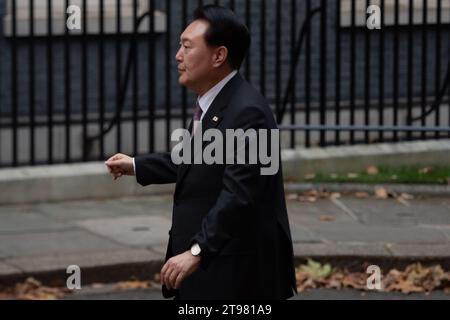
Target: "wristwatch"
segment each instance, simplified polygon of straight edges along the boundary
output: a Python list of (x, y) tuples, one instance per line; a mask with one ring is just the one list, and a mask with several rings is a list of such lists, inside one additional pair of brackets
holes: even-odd
[(201, 254), (201, 249), (199, 245), (197, 244), (199, 243), (194, 243), (191, 247), (190, 251), (193, 256), (199, 256), (200, 252)]

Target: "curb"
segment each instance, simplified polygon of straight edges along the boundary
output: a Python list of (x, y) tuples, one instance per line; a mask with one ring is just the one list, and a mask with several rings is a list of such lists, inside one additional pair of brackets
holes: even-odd
[(69, 265), (76, 265), (80, 267), (82, 283), (109, 282), (119, 281), (135, 277), (148, 279), (150, 275), (156, 274), (162, 267), (164, 260), (164, 254), (157, 249), (130, 249), (125, 250), (104, 252), (92, 252), (76, 254), (20, 257), (14, 258), (7, 258), (0, 260), (0, 288), (3, 286), (10, 286), (22, 281), (29, 277), (33, 277), (45, 284), (56, 286), (65, 286), (67, 279), (71, 274), (66, 272)]
[(31, 167), (0, 169), (0, 204), (29, 204), (43, 202), (51, 202), (96, 199), (104, 199), (118, 197), (147, 195), (158, 194), (167, 194), (174, 191), (175, 184), (155, 185), (150, 185), (144, 188), (137, 183), (135, 177), (126, 176), (119, 180), (113, 181), (103, 162), (90, 162), (86, 163), (62, 164)]
[[(310, 259), (323, 263), (329, 263), (334, 267), (344, 268), (350, 271), (362, 271), (370, 265), (375, 265), (379, 266), (381, 270), (389, 270), (393, 268), (402, 269), (410, 264), (419, 262), (425, 265), (440, 264), (446, 270), (450, 270), (450, 255), (422, 256), (414, 256), (410, 255), (398, 256), (374, 254), (369, 253), (363, 256), (342, 252), (342, 254), (337, 254), (333, 255), (316, 253), (317, 254), (300, 255), (296, 254), (294, 258), (296, 265), (303, 263)], [(80, 266), (81, 272), (82, 286), (97, 283), (111, 283), (133, 279), (136, 280), (153, 280), (154, 276), (159, 273), (164, 261), (163, 257), (155, 258), (147, 260), (109, 264), (93, 266)], [(50, 286), (65, 286), (67, 278), (71, 275), (66, 273), (66, 269), (59, 267), (53, 269), (8, 273), (4, 274), (0, 273), (0, 289), (13, 286), (29, 277), (33, 277), (45, 285)]]
[(290, 193), (297, 193), (306, 192), (312, 190), (320, 190), (332, 192), (352, 193), (357, 192), (365, 192), (372, 193), (377, 188), (382, 187), (386, 189), (387, 192), (400, 194), (405, 193), (418, 195), (443, 196), (450, 196), (450, 185), (405, 184), (373, 184), (351, 183), (285, 183), (285, 192)]
[(443, 166), (448, 165), (450, 158), (450, 139), (444, 139), (442, 140), (412, 141), (392, 143), (379, 143), (364, 145), (338, 146), (332, 146), (325, 148), (305, 148), (287, 149), (282, 151), (283, 173), (286, 179), (297, 181), (302, 180), (305, 174), (314, 173), (321, 173), (325, 174), (340, 173), (362, 171), (371, 165), (378, 166), (387, 166), (393, 168), (416, 165), (423, 166)]

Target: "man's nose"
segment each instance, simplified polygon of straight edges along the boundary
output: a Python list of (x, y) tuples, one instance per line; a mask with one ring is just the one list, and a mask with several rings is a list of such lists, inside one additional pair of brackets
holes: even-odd
[(175, 58), (177, 61), (178, 62), (182, 62), (182, 60), (181, 47), (176, 54)]

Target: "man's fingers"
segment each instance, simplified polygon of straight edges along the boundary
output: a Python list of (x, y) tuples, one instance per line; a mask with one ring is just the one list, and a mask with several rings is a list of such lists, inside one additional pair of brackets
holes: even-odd
[(173, 288), (172, 281), (171, 282), (171, 277), (175, 275), (175, 278), (178, 273), (176, 269), (174, 267), (170, 267), (170, 268), (166, 273), (165, 281), (166, 285), (168, 288), (169, 289)]
[(119, 153), (120, 154), (116, 154), (107, 159), (106, 163), (107, 162), (112, 161), (120, 159), (122, 155)]
[(176, 270), (175, 270), (170, 274), (169, 278), (169, 282), (171, 287), (174, 288), (175, 288), (175, 284), (178, 277), (181, 272), (179, 272)]
[(168, 265), (169, 261), (167, 261), (163, 266), (160, 273), (161, 273), (161, 278), (163, 277), (168, 268)]
[(171, 287), (169, 279), (171, 272), (173, 272), (173, 270), (172, 269), (168, 269), (165, 274), (163, 280), (164, 278), (164, 283), (168, 289), (171, 289)]
[(114, 167), (110, 167), (111, 173), (124, 173), (124, 171), (121, 167), (113, 166)]
[(162, 283), (163, 284), (167, 286), (165, 280), (166, 274), (169, 268), (169, 261), (167, 261), (162, 268), (160, 274), (160, 276)]
[(177, 277), (174, 285), (174, 289), (178, 289), (180, 286), (185, 277), (185, 273), (184, 272), (180, 272)]
[(122, 163), (121, 159), (116, 159), (114, 160), (109, 160), (106, 162), (104, 163), (109, 167), (119, 167), (123, 164)]

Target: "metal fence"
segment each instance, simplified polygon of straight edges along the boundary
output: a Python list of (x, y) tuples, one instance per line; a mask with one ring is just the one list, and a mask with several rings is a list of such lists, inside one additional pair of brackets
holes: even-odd
[[(173, 129), (187, 125), (190, 119), (193, 95), (177, 84), (175, 54), (178, 48), (178, 36), (189, 22), (191, 13), (197, 5), (212, 3), (228, 6), (237, 13), (248, 26), (252, 35), (252, 46), (241, 72), (270, 102), (280, 127), (284, 132), (282, 138), (285, 147), (335, 145), (450, 137), (450, 0), (237, 0), (233, 1), (93, 0), (11, 0), (2, 4), (0, 15), (3, 19), (0, 37), (0, 166), (14, 166), (100, 160), (115, 152), (137, 154), (170, 149), (170, 134)], [(75, 2), (81, 7), (81, 30), (72, 31), (64, 26), (70, 15), (65, 9)], [(366, 28), (367, 8), (372, 4), (378, 4), (381, 11), (381, 29)], [(55, 10), (56, 3), (65, 10)]]

